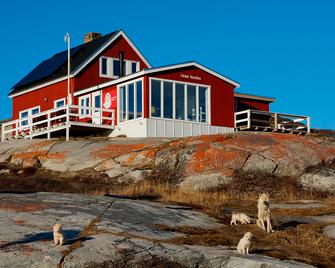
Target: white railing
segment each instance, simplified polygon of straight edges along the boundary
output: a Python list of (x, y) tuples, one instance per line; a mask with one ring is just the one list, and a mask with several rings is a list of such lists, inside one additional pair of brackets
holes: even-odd
[(267, 129), (275, 131), (292, 132), (310, 133), (310, 117), (308, 116), (295, 115), (291, 114), (277, 113), (255, 110), (243, 110), (245, 111), (235, 112), (235, 128), (241, 130), (252, 129)]
[(68, 105), (56, 108), (32, 115), (28, 117), (13, 120), (2, 124), (1, 129), (1, 141), (10, 138), (29, 138), (31, 139), (35, 136), (46, 134), (49, 140), (52, 132), (62, 129), (66, 129), (66, 139), (69, 140), (69, 132), (71, 125), (79, 124), (89, 126), (105, 126), (113, 129), (115, 125), (115, 111), (112, 109), (95, 108), (91, 107), (75, 105)]

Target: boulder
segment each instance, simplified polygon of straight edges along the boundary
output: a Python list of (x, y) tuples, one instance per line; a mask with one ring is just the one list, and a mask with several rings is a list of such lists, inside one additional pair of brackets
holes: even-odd
[(308, 188), (312, 188), (318, 190), (331, 192), (335, 192), (335, 168), (333, 167), (321, 167), (309, 172), (308, 172), (304, 174), (300, 177), (300, 182), (304, 187)]

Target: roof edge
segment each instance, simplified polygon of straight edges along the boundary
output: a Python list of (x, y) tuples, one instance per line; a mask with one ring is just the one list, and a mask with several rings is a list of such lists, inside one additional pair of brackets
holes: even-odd
[(235, 92), (234, 93), (234, 97), (249, 99), (259, 100), (271, 103), (276, 101), (276, 99), (271, 97), (260, 96), (256, 95), (243, 93)]

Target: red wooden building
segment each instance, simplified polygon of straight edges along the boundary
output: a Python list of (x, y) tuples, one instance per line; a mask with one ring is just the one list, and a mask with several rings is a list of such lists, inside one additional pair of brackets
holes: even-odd
[(196, 62), (190, 62), (154, 68), (150, 64), (122, 30), (102, 36), (94, 32), (85, 35), (84, 44), (71, 49), (71, 74), (67, 76), (67, 51), (63, 51), (44, 61), (13, 87), (9, 94), (13, 104), (13, 121), (3, 126), (3, 140), (8, 136), (22, 137), (49, 136), (65, 132), (68, 139), (69, 133), (95, 133), (99, 131), (107, 131), (112, 136), (124, 135), (128, 137), (175, 137), (233, 132), (236, 123), (234, 113), (249, 109), (269, 112), (269, 104), (275, 100), (270, 98), (233, 92), (240, 84)]

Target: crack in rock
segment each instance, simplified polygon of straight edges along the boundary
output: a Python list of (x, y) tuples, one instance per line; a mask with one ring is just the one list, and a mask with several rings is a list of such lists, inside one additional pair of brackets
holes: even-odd
[(63, 252), (63, 255), (59, 262), (57, 266), (57, 268), (62, 268), (66, 257), (76, 250), (77, 248), (81, 247), (82, 242), (86, 240), (85, 239), (89, 233), (93, 231), (93, 229), (97, 223), (101, 221), (101, 219), (107, 211), (107, 210), (111, 208), (111, 207), (115, 201), (114, 199), (104, 210), (104, 211), (97, 215), (82, 231), (79, 236), (75, 241), (68, 249)]

